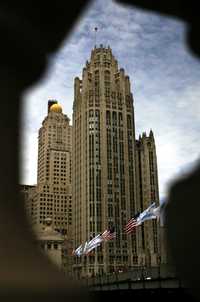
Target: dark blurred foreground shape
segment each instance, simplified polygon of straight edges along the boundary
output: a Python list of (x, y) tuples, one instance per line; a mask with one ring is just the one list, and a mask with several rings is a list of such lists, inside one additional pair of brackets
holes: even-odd
[[(175, 182), (170, 190), (168, 198), (168, 202), (165, 209), (167, 235), (168, 243), (172, 258), (178, 273), (187, 286), (189, 287), (196, 298), (200, 299), (200, 188), (200, 167), (199, 165), (192, 173), (183, 179), (180, 179)], [(200, 59), (200, 16), (198, 6), (198, 1), (191, 1), (175, 0), (171, 1), (141, 0), (117, 0), (118, 3), (129, 4), (131, 9), (131, 5), (150, 11), (179, 19), (186, 22), (187, 28), (187, 33), (185, 39), (185, 46), (190, 53)]]
[[(69, 280), (66, 280), (48, 260), (36, 250), (33, 236), (26, 220), (22, 203), (19, 197), (18, 187), (19, 177), (19, 155), (20, 105), (20, 98), (25, 89), (38, 81), (46, 70), (48, 56), (56, 51), (88, 1), (84, 0), (71, 2), (63, 1), (50, 1), (46, 2), (28, 1), (24, 2), (7, 0), (0, 2), (0, 35), (1, 39), (0, 58), (1, 112), (0, 124), (2, 137), (2, 144), (0, 150), (1, 161), (0, 178), (0, 277), (0, 297), (2, 301), (17, 299), (17, 300), (40, 301), (58, 301), (70, 299), (84, 300), (87, 295), (81, 287)], [(198, 216), (200, 211), (198, 186), (200, 177), (199, 169), (190, 176), (174, 185), (169, 196), (170, 201), (166, 209), (166, 216), (169, 244), (178, 270), (181, 276), (187, 280), (191, 286), (199, 286), (200, 256), (199, 237), (200, 221)], [(141, 7), (183, 19), (188, 23), (188, 32), (187, 41), (190, 48), (195, 55), (200, 56), (199, 23), (196, 6), (198, 2), (190, 1), (186, 5), (181, 1), (137, 1), (117, 1), (121, 3), (128, 3), (137, 5)]]
[(131, 10), (132, 5), (137, 8), (141, 8), (147, 10), (145, 11), (154, 12), (163, 15), (171, 17), (184, 21), (187, 25), (187, 29), (186, 42), (185, 47), (188, 47), (188, 51), (191, 51), (191, 54), (196, 55), (198, 58), (200, 55), (200, 43), (199, 34), (200, 22), (198, 5), (198, 1), (192, 0), (191, 1), (177, 0), (164, 1), (160, 0), (114, 0), (120, 4), (128, 4)]
[(79, 301), (88, 297), (86, 291), (78, 284), (71, 280), (67, 280), (58, 270), (36, 247), (33, 236), (25, 216), (22, 200), (20, 200), (18, 189), (19, 177), (19, 139), (21, 107), (20, 100), (25, 89), (38, 81), (46, 70), (48, 62), (48, 56), (56, 51), (86, 5), (88, 1), (74, 1), (70, 3), (66, 1), (13, 1), (7, 0), (0, 2), (0, 73), (1, 111), (0, 124), (2, 141), (0, 151), (1, 164), (0, 173), (0, 301), (8, 301), (21, 300), (34, 301)]

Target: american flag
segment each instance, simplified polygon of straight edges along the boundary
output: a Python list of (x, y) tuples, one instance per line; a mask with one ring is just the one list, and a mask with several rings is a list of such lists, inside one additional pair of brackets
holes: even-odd
[(116, 238), (116, 233), (114, 227), (112, 227), (106, 230), (101, 234), (101, 238), (105, 241), (111, 240), (115, 238)]
[(125, 233), (129, 234), (135, 230), (135, 226), (136, 228), (139, 224), (137, 220), (138, 216), (139, 218), (140, 213), (138, 213), (132, 218), (131, 218), (125, 226), (124, 229)]

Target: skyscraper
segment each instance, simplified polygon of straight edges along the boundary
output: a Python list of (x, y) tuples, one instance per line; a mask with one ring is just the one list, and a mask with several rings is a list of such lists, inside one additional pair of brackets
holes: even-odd
[(34, 201), (34, 208), (33, 219), (32, 221), (34, 225), (43, 225), (46, 218), (52, 218), (52, 226), (56, 229), (65, 233), (71, 233), (72, 217), (71, 182), (71, 149), (72, 141), (71, 133), (72, 128), (69, 123), (69, 119), (66, 115), (62, 113), (62, 108), (56, 101), (52, 100), (48, 102), (48, 114), (42, 123), (42, 127), (39, 129), (38, 154), (38, 164), (37, 183)]
[(92, 51), (90, 60), (83, 69), (82, 79), (75, 78), (73, 113), (73, 134), (72, 185), (75, 247), (109, 227), (114, 226), (118, 237), (113, 241), (98, 248), (92, 256), (78, 258), (74, 267), (77, 274), (87, 275), (123, 270), (138, 264), (137, 233), (126, 235), (123, 231), (125, 224), (137, 212), (136, 188), (135, 149), (135, 131), (133, 97), (131, 91), (129, 78), (125, 73), (124, 69), (119, 69), (117, 61), (113, 55), (110, 47), (105, 48), (101, 45), (99, 49), (95, 47)]
[[(111, 227), (115, 229), (117, 235), (115, 240), (103, 244), (90, 255), (75, 258), (74, 273), (79, 276), (87, 276), (118, 271), (127, 270), (136, 266), (157, 266), (161, 261), (166, 262), (166, 257), (163, 252), (161, 256), (159, 224), (155, 220), (146, 222), (140, 226), (131, 234), (126, 234), (124, 228), (127, 223), (135, 214), (144, 210), (154, 201), (159, 206), (159, 198), (157, 164), (156, 147), (153, 133), (151, 129), (148, 137), (145, 132), (136, 141), (135, 136), (134, 105), (129, 78), (125, 73), (124, 69), (118, 67), (118, 63), (113, 55), (110, 47), (106, 48), (101, 45), (99, 49), (95, 47), (92, 51), (90, 60), (83, 69), (82, 79), (75, 78), (74, 91), (73, 118), (73, 128), (69, 123), (69, 118), (63, 113), (60, 105), (54, 100), (48, 101), (48, 112), (39, 131), (38, 158), (38, 180), (36, 186), (22, 186), (23, 193), (28, 196), (27, 209), (35, 226), (42, 226), (47, 218), (51, 218), (54, 229), (68, 233), (66, 247), (70, 252), (72, 241), (75, 248), (89, 239)], [(71, 254), (65, 257), (65, 266), (71, 266)]]

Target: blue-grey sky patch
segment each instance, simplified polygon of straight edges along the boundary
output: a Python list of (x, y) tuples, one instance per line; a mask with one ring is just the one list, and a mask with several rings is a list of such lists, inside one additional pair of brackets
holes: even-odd
[(61, 49), (49, 59), (50, 65), (45, 76), (40, 82), (25, 93), (24, 98), (23, 133), (21, 147), (22, 168), (21, 183), (31, 184), (36, 183), (37, 159), (37, 134), (43, 120), (47, 113), (47, 99), (56, 99), (62, 104), (64, 112), (72, 119), (72, 112), (74, 78), (82, 75), (82, 70), (86, 61), (90, 59), (90, 54), (95, 42), (95, 34), (94, 27), (98, 27), (96, 38), (96, 43), (111, 47), (120, 67), (124, 68), (126, 73), (130, 76), (132, 90), (134, 98), (136, 129), (137, 136), (144, 131), (148, 132), (152, 129), (156, 140), (158, 163), (160, 195), (162, 199), (166, 198), (169, 185), (175, 177), (180, 176), (183, 171), (188, 171), (199, 157), (199, 147), (198, 138), (200, 130), (200, 84), (200, 61), (191, 55), (185, 43), (186, 25), (180, 21), (164, 16), (139, 10), (135, 8), (124, 7), (109, 0), (95, 0), (74, 27), (71, 33), (63, 43)]

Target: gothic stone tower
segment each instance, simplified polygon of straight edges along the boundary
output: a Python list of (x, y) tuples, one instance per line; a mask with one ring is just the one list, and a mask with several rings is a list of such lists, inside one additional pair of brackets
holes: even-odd
[(78, 246), (97, 234), (102, 232), (110, 226), (114, 226), (117, 233), (117, 239), (97, 248), (93, 255), (77, 258), (74, 267), (74, 271), (85, 276), (106, 272), (104, 273), (127, 269), (138, 263), (137, 254), (136, 234), (127, 236), (123, 231), (124, 226), (127, 222), (136, 212), (135, 148), (135, 132), (133, 98), (131, 91), (129, 77), (125, 74), (124, 69), (119, 69), (118, 64), (109, 47), (105, 49), (101, 44), (99, 48), (95, 47), (92, 51), (90, 60), (83, 69), (82, 80), (75, 77), (73, 113), (73, 131), (72, 186), (74, 225), (74, 247)]
[[(159, 204), (158, 175), (157, 168), (157, 162), (156, 149), (154, 137), (152, 130), (151, 130), (148, 137), (145, 132), (136, 142), (136, 164), (137, 198), (137, 203), (139, 211), (145, 210), (152, 202), (156, 202), (157, 207)], [(161, 262), (160, 253), (160, 223), (155, 220), (147, 221), (138, 228), (139, 237), (138, 252), (138, 261), (139, 265), (152, 266), (157, 266)]]

